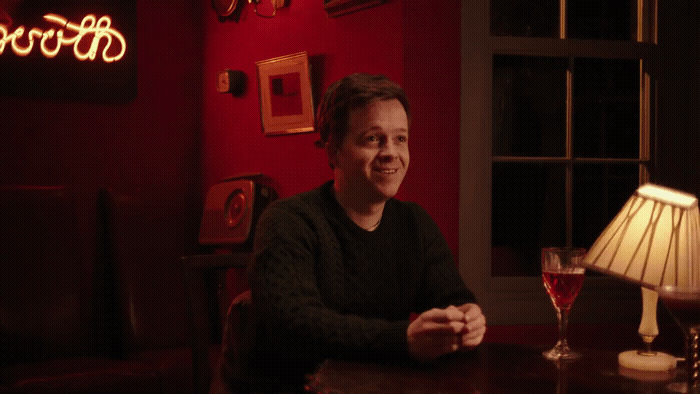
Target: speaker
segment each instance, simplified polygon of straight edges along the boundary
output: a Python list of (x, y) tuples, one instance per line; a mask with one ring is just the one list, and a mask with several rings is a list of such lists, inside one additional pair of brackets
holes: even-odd
[(244, 175), (226, 179), (214, 184), (209, 190), (207, 194), (200, 226), (199, 243), (203, 245), (240, 245), (249, 243), (252, 239), (255, 224), (261, 212), (269, 203), (277, 198), (277, 194), (267, 178), (262, 175)]

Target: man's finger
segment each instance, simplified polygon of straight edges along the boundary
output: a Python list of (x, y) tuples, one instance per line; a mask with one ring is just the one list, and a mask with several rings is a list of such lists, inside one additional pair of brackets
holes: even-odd
[(464, 321), (464, 313), (459, 310), (455, 307), (449, 307), (445, 309), (440, 309), (436, 308), (429, 310), (419, 315), (420, 319), (438, 322)]
[(482, 314), (476, 318), (472, 320), (466, 322), (465, 326), (467, 331), (472, 331), (481, 328), (481, 327), (485, 327), (485, 318)]
[(421, 324), (420, 328), (420, 332), (424, 333), (428, 333), (432, 335), (453, 335), (462, 332), (465, 326), (463, 322), (454, 321), (446, 322), (427, 321)]

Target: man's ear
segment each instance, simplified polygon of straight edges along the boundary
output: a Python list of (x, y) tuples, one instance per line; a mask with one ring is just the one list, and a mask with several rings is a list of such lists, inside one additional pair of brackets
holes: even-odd
[(337, 167), (337, 161), (338, 163), (337, 156), (337, 148), (336, 148), (331, 147), (327, 148), (327, 154), (330, 167), (333, 168)]
[(337, 155), (339, 147), (335, 142), (332, 136), (329, 136), (329, 140), (326, 143), (325, 149), (327, 153), (329, 164), (332, 168), (337, 167), (338, 162)]

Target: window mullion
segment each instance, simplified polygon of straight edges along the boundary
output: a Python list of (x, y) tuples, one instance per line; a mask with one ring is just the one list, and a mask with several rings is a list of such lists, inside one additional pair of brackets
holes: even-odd
[(573, 158), (573, 82), (574, 62), (571, 56), (568, 61), (568, 65), (566, 73), (566, 112), (565, 129), (566, 137), (565, 136), (566, 149), (565, 147), (567, 161), (565, 171), (565, 214), (566, 236), (566, 245), (573, 246)]
[(640, 90), (639, 94), (640, 112), (640, 121), (639, 128), (640, 132), (639, 141), (639, 157), (640, 161), (639, 178), (639, 183), (644, 184), (650, 180), (650, 176), (648, 167), (648, 163), (650, 159), (650, 139), (652, 124), (652, 110), (651, 106), (652, 88), (652, 82), (651, 77), (646, 69), (646, 64), (644, 59), (640, 59)]
[(559, 38), (561, 39), (565, 39), (566, 37), (566, 0), (559, 0)]

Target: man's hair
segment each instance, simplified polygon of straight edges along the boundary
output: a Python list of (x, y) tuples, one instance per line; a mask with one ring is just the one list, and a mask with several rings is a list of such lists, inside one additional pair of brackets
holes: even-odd
[(327, 90), (318, 108), (315, 121), (315, 128), (320, 134), (320, 140), (315, 142), (318, 147), (325, 148), (330, 152), (337, 150), (347, 134), (349, 125), (349, 117), (352, 110), (364, 107), (371, 103), (378, 101), (396, 99), (401, 103), (407, 115), (410, 124), (411, 119), (408, 99), (401, 86), (382, 75), (374, 75), (363, 73), (356, 73), (347, 76), (333, 83)]

